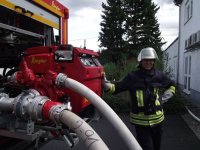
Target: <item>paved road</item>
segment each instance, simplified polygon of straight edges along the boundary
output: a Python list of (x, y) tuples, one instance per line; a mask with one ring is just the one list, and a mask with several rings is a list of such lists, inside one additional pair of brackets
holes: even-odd
[[(200, 142), (193, 132), (192, 131), (187, 125), (181, 117), (180, 115), (167, 115), (165, 120), (164, 127), (163, 141), (161, 150), (199, 150), (200, 148)], [(94, 128), (104, 141), (111, 150), (127, 150), (127, 149), (124, 145), (123, 141), (120, 138), (117, 133), (106, 119), (102, 118), (100, 121), (92, 123), (93, 128)], [(63, 142), (54, 140), (49, 143), (41, 148), (40, 150), (68, 150)], [(134, 128), (130, 123), (129, 125), (128, 116), (121, 116), (121, 117), (124, 122), (128, 127), (133, 134), (135, 134)], [(86, 148), (85, 147), (82, 142), (78, 142), (80, 143), (72, 149), (70, 150), (83, 150)]]

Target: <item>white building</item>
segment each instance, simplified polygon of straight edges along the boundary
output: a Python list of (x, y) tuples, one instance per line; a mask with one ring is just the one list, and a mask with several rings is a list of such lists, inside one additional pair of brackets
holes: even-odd
[(176, 38), (168, 47), (165, 52), (164, 59), (165, 61), (166, 59), (165, 64), (165, 72), (169, 73), (170, 78), (176, 82), (177, 84), (177, 73), (178, 57), (178, 40), (180, 39)]
[(165, 52), (168, 57), (167, 61), (168, 69), (171, 68), (172, 80), (173, 78), (183, 90), (184, 93), (188, 95), (191, 99), (200, 104), (200, 49), (200, 0), (178, 0), (179, 4), (179, 37), (167, 48)]

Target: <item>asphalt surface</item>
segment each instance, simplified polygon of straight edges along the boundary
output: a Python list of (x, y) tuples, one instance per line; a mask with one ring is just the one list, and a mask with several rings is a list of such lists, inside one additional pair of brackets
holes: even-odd
[[(166, 115), (165, 121), (164, 124), (164, 129), (161, 150), (200, 150), (200, 141), (194, 133), (188, 126), (185, 121), (184, 121), (180, 115)], [(101, 118), (98, 122), (94, 121), (91, 125), (104, 141), (109, 148), (111, 150), (127, 150), (127, 148), (122, 140), (117, 133), (119, 131), (115, 131), (111, 125), (105, 118)], [(69, 150), (63, 141), (60, 141), (54, 140), (43, 146), (40, 150)], [(127, 126), (134, 136), (135, 134), (134, 126), (129, 123), (129, 119), (128, 116), (122, 115), (120, 115), (120, 117)], [(86, 148), (82, 141), (80, 141), (75, 147), (70, 150), (85, 150)]]

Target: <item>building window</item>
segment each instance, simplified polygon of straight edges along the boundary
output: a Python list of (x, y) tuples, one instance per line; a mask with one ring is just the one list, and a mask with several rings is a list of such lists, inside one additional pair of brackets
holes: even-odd
[(193, 5), (193, 1), (192, 0), (188, 0), (185, 5), (185, 23), (189, 21), (188, 20), (192, 17)]
[(189, 55), (185, 56), (184, 61), (184, 92), (188, 94), (190, 94), (190, 89), (191, 75), (191, 57), (192, 56)]

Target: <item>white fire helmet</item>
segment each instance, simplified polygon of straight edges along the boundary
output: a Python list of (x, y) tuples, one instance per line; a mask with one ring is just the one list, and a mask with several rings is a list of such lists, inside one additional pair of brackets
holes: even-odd
[(149, 47), (145, 48), (143, 48), (140, 52), (137, 59), (139, 63), (142, 59), (159, 59), (158, 56), (156, 52), (153, 48)]

